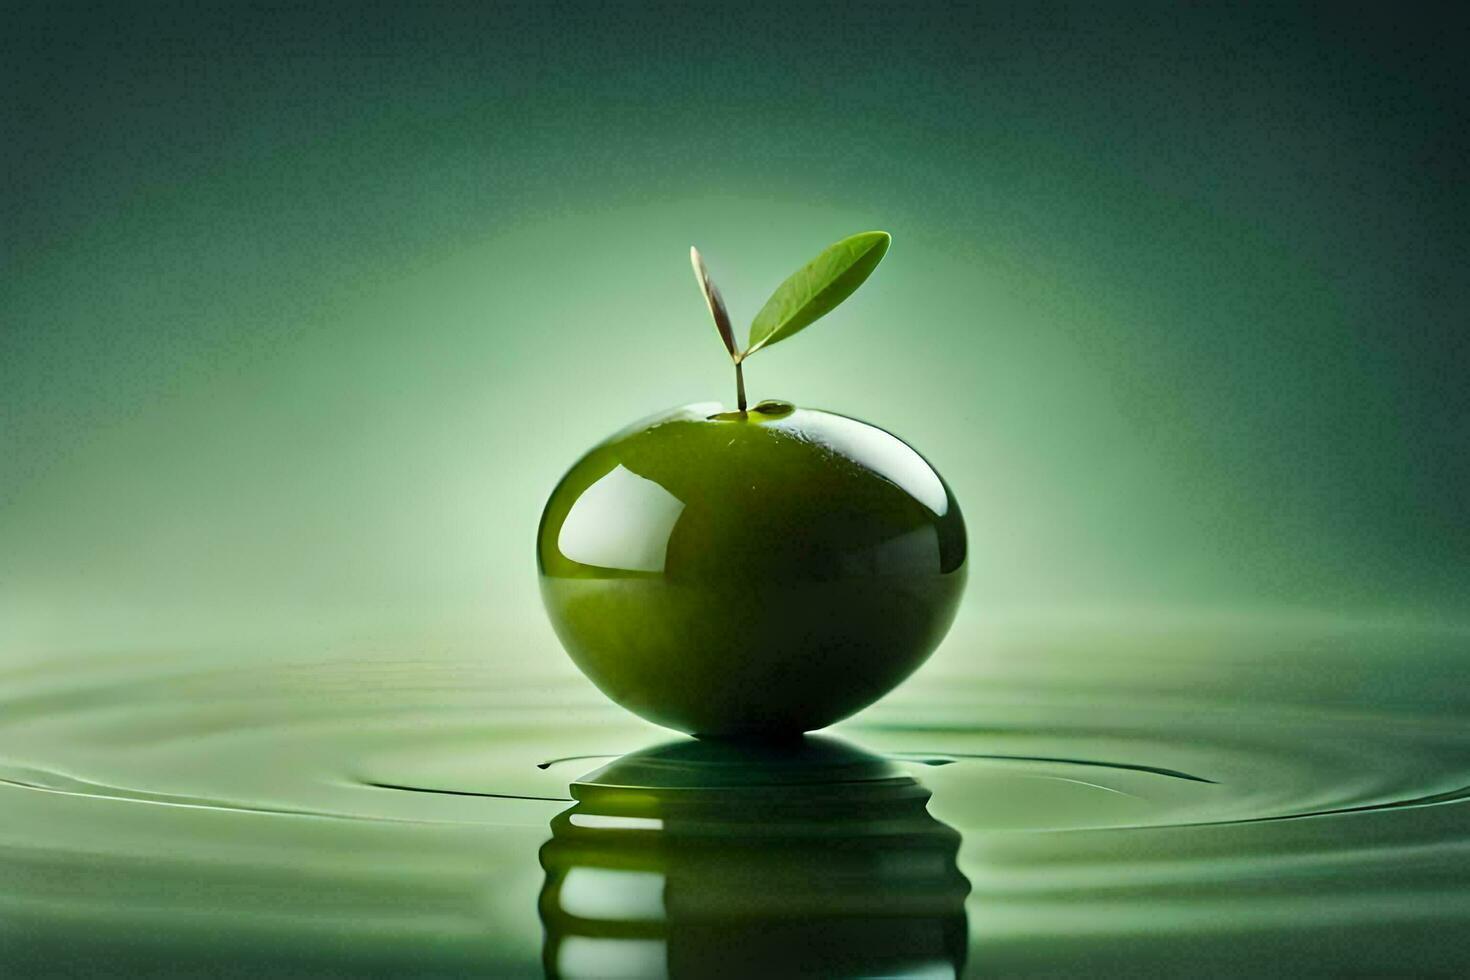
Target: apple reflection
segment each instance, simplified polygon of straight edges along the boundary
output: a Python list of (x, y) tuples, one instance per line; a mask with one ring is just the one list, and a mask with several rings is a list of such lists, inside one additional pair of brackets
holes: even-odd
[(756, 747), (716, 741), (675, 741), (624, 756), (572, 784), (576, 804), (556, 817), (540, 856), (545, 875), (539, 909), (545, 928), (544, 964), (547, 976), (560, 978), (747, 977), (956, 977), (964, 964), (967, 928), (963, 904), (970, 886), (955, 864), (960, 834), (927, 813), (928, 791), (890, 762), (831, 738), (810, 737), (790, 743)]

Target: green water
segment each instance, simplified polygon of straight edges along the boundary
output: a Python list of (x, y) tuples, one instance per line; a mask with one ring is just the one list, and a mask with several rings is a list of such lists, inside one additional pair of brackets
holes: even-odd
[(333, 644), (41, 658), (5, 671), (0, 719), (0, 957), (16, 975), (103, 974), (530, 976), (760, 975), (1277, 974), (1462, 970), (1470, 860), (1462, 798), (1470, 779), (1470, 695), (1459, 681), (1468, 631), (1452, 624), (1334, 620), (1298, 614), (1109, 616), (1077, 614), (964, 622), (933, 661), (889, 699), (804, 746), (739, 751), (674, 738), (611, 707), (550, 648), (525, 651), (511, 671), (468, 642)]

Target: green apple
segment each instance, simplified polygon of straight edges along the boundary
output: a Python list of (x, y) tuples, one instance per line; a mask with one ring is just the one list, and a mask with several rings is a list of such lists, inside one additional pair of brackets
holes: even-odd
[(621, 431), (588, 452), (557, 484), (541, 517), (537, 547), (543, 597), (553, 626), (575, 663), (612, 699), (652, 722), (699, 736), (788, 736), (830, 725), (874, 702), (918, 667), (943, 638), (955, 614), (965, 579), (966, 535), (958, 504), (939, 474), (909, 445), (880, 428), (840, 415), (768, 401), (747, 410), (743, 364), (753, 353), (794, 336), (843, 301), (868, 277), (889, 248), (890, 235), (867, 231), (836, 242), (782, 283), (753, 320), (745, 347), (738, 346), (726, 307), (698, 251), (690, 248), (695, 277), (736, 374), (736, 409), (699, 404), (667, 412)]
[(537, 542), (542, 592), (554, 629), (577, 665), (609, 697), (646, 719), (677, 730), (703, 736), (786, 735), (825, 727), (871, 704), (915, 670), (939, 643), (953, 620), (966, 576), (966, 534), (958, 503), (940, 476), (913, 448), (880, 428), (837, 414), (765, 403), (748, 413), (722, 412), (713, 404), (677, 409), (622, 431), (588, 452), (556, 486), (542, 516)]

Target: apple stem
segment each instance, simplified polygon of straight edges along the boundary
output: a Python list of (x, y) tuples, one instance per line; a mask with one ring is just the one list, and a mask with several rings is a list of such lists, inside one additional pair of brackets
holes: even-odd
[(744, 413), (746, 410), (747, 404), (743, 374), (743, 366), (740, 361), (736, 361), (735, 365), (737, 388), (737, 411)]

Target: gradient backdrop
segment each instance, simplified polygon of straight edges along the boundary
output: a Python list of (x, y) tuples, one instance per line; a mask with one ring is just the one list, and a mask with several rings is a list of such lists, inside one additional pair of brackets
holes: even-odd
[(947, 476), (968, 514), (974, 563), (966, 617), (1017, 607), (1265, 609), (1284, 605), (1368, 615), (1461, 616), (1468, 598), (1470, 451), (1466, 28), (1448, 13), (1414, 5), (824, 4), (797, 5), (281, 4), (248, 12), (186, 4), (4, 4), (0, 25), (0, 658), (64, 648), (474, 624), (507, 659), (552, 656), (535, 586), (532, 541), (542, 501), (563, 470), (589, 445), (632, 419), (681, 402), (733, 397), (732, 374), (687, 267), (687, 246), (701, 245), (742, 329), (776, 282), (831, 240), (873, 226), (893, 232), (894, 247), (876, 277), (826, 322), (749, 363), (752, 398), (779, 397), (872, 420), (907, 438)]

